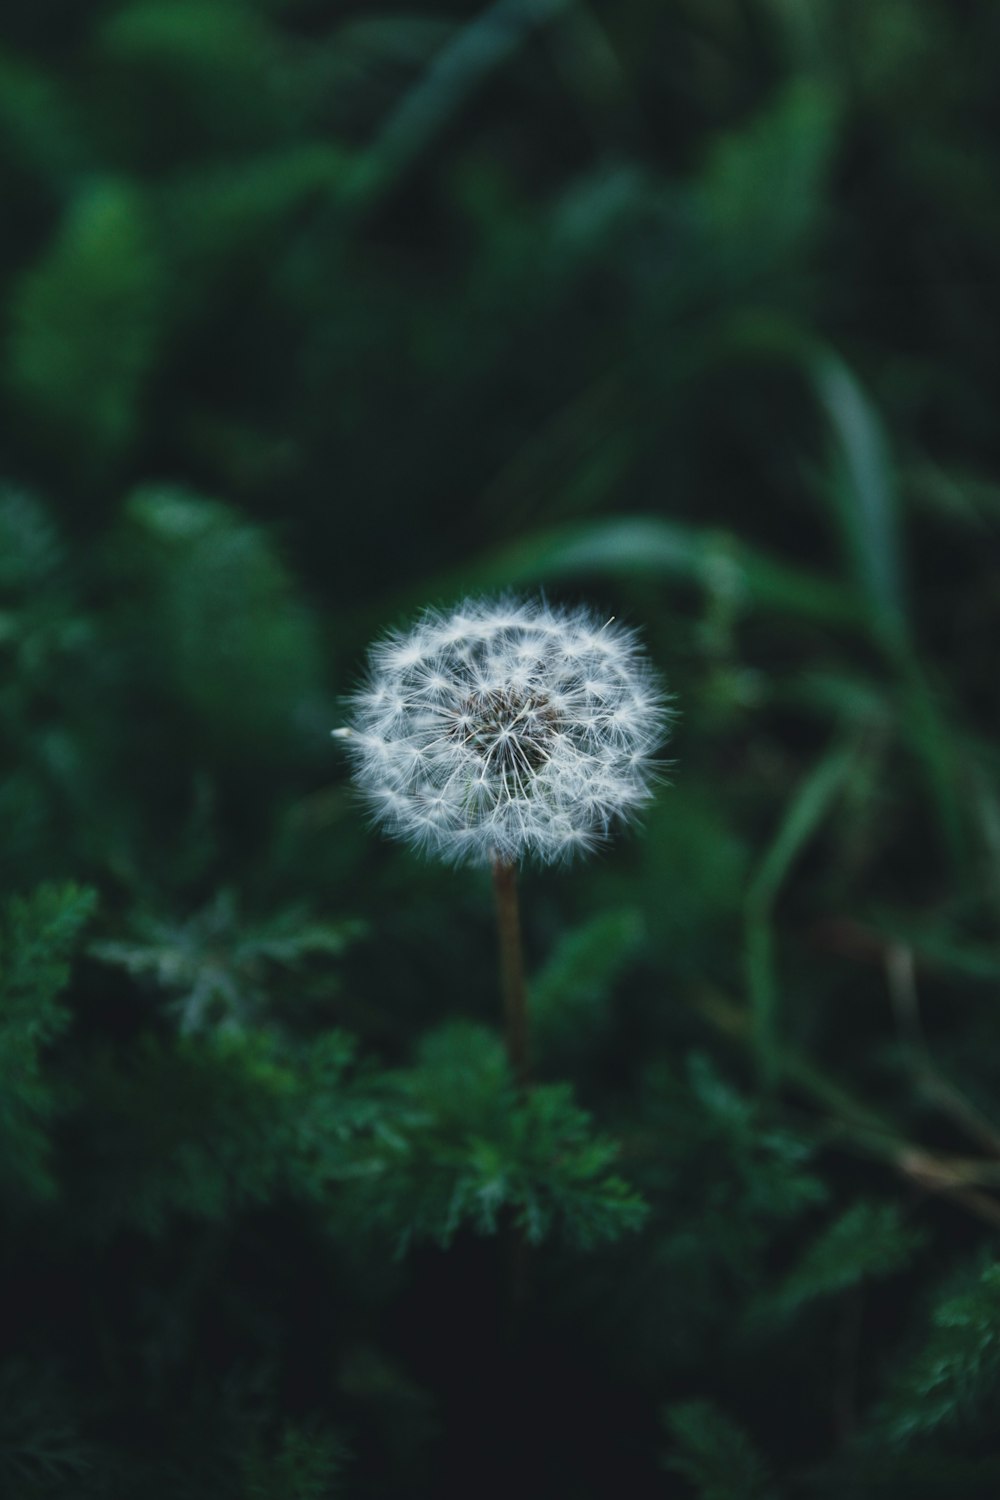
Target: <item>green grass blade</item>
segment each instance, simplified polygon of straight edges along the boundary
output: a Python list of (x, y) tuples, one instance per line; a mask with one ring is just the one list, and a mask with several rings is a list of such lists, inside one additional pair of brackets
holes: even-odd
[(856, 581), (872, 612), (876, 629), (888, 642), (901, 641), (905, 636), (905, 613), (900, 515), (888, 446), (876, 412), (852, 372), (838, 357), (826, 350), (810, 360), (812, 378), (819, 402), (828, 420), (836, 445), (832, 492), (837, 518), (844, 535)]
[(567, 8), (569, 0), (498, 0), (457, 32), (432, 61), (424, 74), (405, 94), (388, 116), (369, 151), (360, 159), (357, 170), (349, 185), (350, 195), (364, 204), (380, 197), (405, 173), (461, 110), (477, 89), (512, 57), (534, 31)]
[(762, 1080), (770, 1086), (777, 1076), (777, 990), (772, 906), (798, 855), (828, 815), (856, 759), (856, 745), (837, 743), (807, 776), (795, 794), (749, 889), (745, 917), (746, 967), (749, 994), (754, 1017), (758, 1060)]
[(444, 601), (472, 592), (517, 588), (580, 577), (665, 578), (704, 587), (714, 587), (722, 568), (749, 608), (788, 614), (835, 627), (864, 627), (864, 614), (848, 589), (831, 580), (777, 560), (729, 535), (652, 517), (626, 517), (621, 519), (574, 524), (539, 532), (504, 549), (490, 553), (422, 587), (420, 598), (393, 601), (390, 611), (417, 605), (428, 597)]

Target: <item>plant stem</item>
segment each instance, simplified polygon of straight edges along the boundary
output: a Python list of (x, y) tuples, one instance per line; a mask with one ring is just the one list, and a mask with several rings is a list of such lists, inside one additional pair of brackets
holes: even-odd
[(528, 1022), (516, 870), (515, 864), (496, 858), (493, 862), (492, 868), (499, 940), (500, 968), (508, 1059), (519, 1089), (525, 1090), (529, 1080)]
[[(790, 1049), (782, 1047), (776, 1054), (776, 1077), (828, 1111), (843, 1140), (870, 1157), (886, 1163), (909, 1182), (924, 1191), (944, 1194), (992, 1227), (1000, 1229), (1000, 1201), (979, 1189), (979, 1184), (993, 1185), (998, 1171), (996, 1161), (971, 1161), (941, 1156), (907, 1140), (895, 1123), (855, 1098), (846, 1089)], [(716, 992), (707, 990), (695, 1004), (699, 1013), (722, 1033), (750, 1047), (754, 1044), (754, 1017)]]

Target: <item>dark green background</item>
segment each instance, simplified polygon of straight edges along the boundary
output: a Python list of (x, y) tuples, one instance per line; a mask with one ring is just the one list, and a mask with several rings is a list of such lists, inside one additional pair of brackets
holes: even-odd
[[(1000, 9), (982, 0), (503, 0), (490, 6), (335, 4), (328, 0), (7, 0), (0, 14), (0, 882), (10, 898), (0, 956), (0, 1345), (0, 1490), (6, 1495), (322, 1500), (326, 1497), (990, 1497), (1000, 1492), (1000, 1294), (993, 1260), (1000, 1213), (1000, 757), (996, 740), (1000, 567)], [(503, 1072), (488, 878), (424, 864), (366, 829), (331, 731), (375, 633), (467, 591), (539, 588), (637, 624), (678, 703), (670, 779), (640, 829), (571, 871), (525, 873), (526, 929), (539, 1089), (519, 1104)]]

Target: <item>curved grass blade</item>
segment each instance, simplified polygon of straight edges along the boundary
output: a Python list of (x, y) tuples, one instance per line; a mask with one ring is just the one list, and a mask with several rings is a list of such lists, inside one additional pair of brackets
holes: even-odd
[(749, 889), (745, 914), (746, 970), (751, 1007), (754, 1019), (755, 1043), (762, 1082), (770, 1087), (777, 1079), (777, 1019), (778, 999), (774, 945), (773, 911), (776, 899), (794, 862), (829, 813), (855, 764), (858, 747), (854, 741), (846, 744), (839, 741), (807, 776), (796, 792)]
[[(777, 560), (726, 533), (692, 527), (654, 517), (633, 517), (568, 525), (534, 534), (422, 586), (420, 598), (435, 597), (445, 601), (468, 592), (520, 587), (576, 577), (671, 578), (701, 586), (714, 587), (723, 568), (750, 608), (779, 611), (831, 626), (864, 627), (864, 615), (848, 589), (831, 580)], [(396, 600), (396, 609), (411, 602)]]

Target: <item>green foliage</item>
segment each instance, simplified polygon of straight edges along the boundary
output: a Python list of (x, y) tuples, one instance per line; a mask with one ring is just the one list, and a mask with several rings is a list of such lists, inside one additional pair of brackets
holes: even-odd
[(94, 1482), (99, 1461), (97, 1453), (82, 1439), (74, 1424), (72, 1395), (53, 1371), (43, 1371), (15, 1358), (0, 1364), (0, 1481), (11, 1500), (40, 1500), (68, 1493), (89, 1495), (99, 1491)]
[(799, 1134), (772, 1126), (755, 1100), (745, 1096), (719, 1075), (708, 1057), (698, 1053), (689, 1060), (689, 1073), (694, 1103), (701, 1113), (701, 1127), (708, 1140), (723, 1146), (733, 1175), (731, 1184), (723, 1179), (712, 1187), (718, 1208), (733, 1207), (740, 1198), (751, 1222), (769, 1218), (780, 1220), (796, 1216), (806, 1208), (824, 1201), (826, 1191), (819, 1177), (805, 1169), (813, 1150)]
[(319, 922), (302, 908), (287, 908), (262, 921), (249, 922), (242, 918), (234, 891), (222, 888), (205, 909), (183, 922), (171, 923), (142, 912), (136, 914), (132, 939), (97, 942), (90, 947), (94, 956), (135, 976), (149, 976), (161, 989), (171, 994), (170, 1008), (183, 1034), (209, 1029), (223, 1031), (244, 1029), (251, 1021), (264, 1017), (276, 970), (295, 973), (314, 957), (338, 958), (363, 930), (356, 921)]
[(591, 1132), (589, 1116), (574, 1104), (569, 1089), (562, 1085), (538, 1086), (522, 1098), (513, 1090), (502, 1049), (493, 1034), (466, 1023), (455, 1023), (431, 1035), (422, 1046), (415, 1066), (394, 1080), (402, 1108), (395, 1118), (390, 1114), (375, 1132), (355, 1187), (367, 1213), (388, 1225), (404, 1249), (415, 1239), (430, 1238), (446, 1246), (462, 1226), (469, 1225), (481, 1233), (495, 1234), (504, 1218), (510, 1218), (534, 1245), (556, 1233), (583, 1250), (640, 1227), (647, 1211), (638, 1194), (610, 1170), (618, 1152), (614, 1143)]
[(634, 910), (601, 913), (559, 943), (529, 986), (533, 1032), (537, 1045), (543, 1052), (550, 1046), (599, 1033), (607, 1023), (607, 1013), (616, 980), (638, 951), (644, 935), (641, 918)]
[(45, 1051), (69, 1024), (70, 1015), (60, 998), (69, 978), (71, 952), (95, 905), (95, 892), (71, 884), (40, 887), (32, 896), (13, 898), (7, 903), (0, 935), (0, 1092), (0, 1174), (7, 1184), (33, 1195), (48, 1195), (55, 1189), (49, 1166), (50, 1148), (48, 1129), (59, 1102), (43, 1065)]
[(748, 987), (755, 1018), (756, 1041), (762, 1077), (771, 1082), (776, 1071), (777, 995), (771, 909), (794, 860), (832, 808), (851, 771), (854, 760), (854, 747), (835, 745), (804, 780), (791, 799), (780, 826), (751, 885), (746, 906), (746, 954)]
[(46, 71), (31, 64), (25, 59), (5, 51), (0, 56), (0, 138), (3, 142), (5, 155), (39, 173), (46, 179), (60, 181), (67, 171), (80, 166), (81, 153), (75, 107), (62, 88)]
[(1000, 1378), (1000, 1266), (989, 1264), (977, 1274), (963, 1273), (959, 1285), (950, 1285), (931, 1312), (930, 1326), (922, 1346), (900, 1372), (880, 1420), (879, 1429), (893, 1442), (906, 1445), (918, 1443), (941, 1435), (955, 1437), (974, 1435), (990, 1438)]
[(669, 1467), (683, 1475), (700, 1500), (772, 1500), (777, 1494), (767, 1468), (745, 1431), (711, 1403), (706, 1401), (691, 1401), (672, 1405), (665, 1415), (674, 1447), (667, 1461)]
[(512, 584), (528, 585), (552, 579), (590, 577), (674, 579), (696, 585), (710, 593), (722, 584), (738, 598), (741, 608), (777, 612), (837, 625), (859, 623), (863, 617), (856, 601), (845, 587), (773, 557), (730, 535), (655, 518), (618, 517), (612, 524), (605, 521), (577, 523), (520, 539), (514, 546), (462, 567), (460, 584), (451, 579), (435, 580), (437, 592), (460, 593), (471, 584), (486, 591)]
[[(627, 1169), (651, 1207), (646, 1229), (639, 1238), (621, 1243), (614, 1252), (613, 1270), (594, 1280), (582, 1317), (607, 1327), (611, 1346), (627, 1345), (631, 1357), (652, 1381), (680, 1368), (687, 1389), (700, 1378), (705, 1391), (720, 1379), (728, 1358), (742, 1358), (740, 1343), (746, 1310), (766, 1298), (773, 1280), (772, 1262), (810, 1214), (825, 1202), (829, 1189), (816, 1170), (813, 1151), (805, 1135), (777, 1123), (759, 1099), (738, 1089), (704, 1054), (695, 1054), (682, 1075), (662, 1065), (646, 1070), (640, 1105), (625, 1147)], [(764, 1313), (765, 1340), (778, 1333), (777, 1319)]]
[(742, 276), (772, 275), (794, 262), (804, 240), (818, 231), (826, 203), (826, 179), (836, 143), (836, 109), (830, 93), (814, 81), (800, 79), (754, 121), (714, 147), (700, 186), (701, 206), (711, 239), (720, 244), (722, 257)]
[(510, 1082), (502, 1049), (490, 1033), (457, 1022), (428, 1038), (412, 1068), (379, 1077), (353, 1068), (355, 1050), (347, 1038), (332, 1032), (298, 1048), (262, 1033), (222, 1028), (171, 1049), (148, 1040), (121, 1065), (104, 1056), (94, 1060), (89, 1082), (102, 1106), (77, 1122), (71, 1156), (75, 1176), (90, 1179), (92, 1192), (77, 1206), (78, 1224), (87, 1236), (105, 1239), (124, 1225), (161, 1237), (178, 1214), (220, 1224), (248, 1205), (275, 1202), (288, 1194), (320, 1208), (334, 1233), (378, 1234), (400, 1251), (422, 1238), (448, 1244), (463, 1226), (490, 1235), (510, 1216), (533, 1244), (557, 1235), (583, 1249), (640, 1227), (646, 1212), (640, 1197), (611, 1170), (618, 1148), (594, 1131), (564, 1085), (546, 1086), (519, 1100)]
[(898, 643), (905, 633), (904, 572), (901, 520), (886, 437), (876, 411), (849, 369), (833, 356), (824, 355), (815, 360), (814, 377), (818, 396), (827, 415), (836, 445), (831, 497), (861, 593), (867, 598), (874, 623), (889, 644)]
[(0, 492), (0, 587), (5, 597), (23, 597), (34, 587), (44, 584), (62, 559), (62, 548), (52, 520), (33, 496), (6, 485)]
[(153, 647), (160, 669), (178, 698), (216, 742), (245, 738), (252, 752), (267, 751), (305, 725), (318, 688), (318, 652), (313, 623), (307, 611), (294, 599), (286, 569), (263, 534), (223, 504), (168, 487), (150, 487), (135, 492), (128, 501), (122, 550), (141, 596), (146, 624), (152, 615)]
[(344, 1468), (346, 1455), (341, 1441), (327, 1430), (287, 1425), (272, 1450), (262, 1452), (259, 1444), (253, 1445), (244, 1460), (246, 1479), (245, 1500), (331, 1500), (346, 1492), (339, 1482)]
[(860, 1284), (887, 1278), (908, 1267), (925, 1240), (919, 1230), (903, 1222), (898, 1208), (890, 1202), (876, 1203), (860, 1200), (834, 1221), (808, 1246), (801, 1258), (784, 1280), (771, 1308), (787, 1312), (812, 1299), (834, 1295)]
[(129, 184), (108, 180), (84, 189), (70, 208), (59, 235), (45, 259), (26, 274), (14, 292), (9, 377), (13, 393), (30, 418), (52, 433), (76, 460), (99, 467), (121, 455), (135, 436), (144, 384), (155, 356), (162, 314), (162, 271), (157, 257), (154, 234), (141, 196)]
[[(295, 218), (315, 204), (330, 200), (343, 182), (345, 170), (342, 155), (333, 147), (319, 143), (291, 146), (264, 156), (256, 156), (239, 166), (201, 165), (172, 181), (162, 190), (161, 207), (186, 284), (179, 291), (180, 310), (190, 316), (200, 313), (201, 300), (212, 287), (222, 292), (235, 260), (252, 268), (264, 264), (294, 227)], [(242, 431), (237, 442), (242, 459), (247, 445), (253, 446), (253, 434)]]
[(268, 49), (275, 39), (262, 18), (254, 14), (254, 7), (217, 0), (196, 6), (183, 0), (167, 4), (151, 0), (142, 0), (121, 7), (110, 15), (100, 30), (100, 45), (117, 67), (132, 69), (150, 86), (163, 90), (168, 98), (170, 85), (180, 94), (184, 105), (210, 128), (227, 118), (226, 104), (232, 101), (233, 114), (245, 115), (243, 104), (247, 93), (256, 95), (266, 108), (272, 79)]
[(90, 1193), (77, 1196), (77, 1223), (86, 1236), (105, 1240), (125, 1225), (161, 1237), (178, 1215), (218, 1224), (250, 1205), (274, 1201), (283, 1191), (313, 1201), (321, 1197), (332, 1173), (352, 1172), (358, 1147), (350, 1144), (369, 1128), (373, 1107), (365, 1094), (353, 1091), (345, 1080), (355, 1049), (344, 1035), (328, 1032), (300, 1056), (264, 1033), (223, 1032), (170, 1047), (147, 1037), (133, 1054), (120, 1060), (101, 1055), (91, 1061), (89, 1087), (101, 1103), (76, 1123), (69, 1155), (74, 1181), (90, 1179)]
[[(5, 0), (0, 21), (0, 389), (0, 1328), (0, 1493), (12, 1500), (504, 1497), (547, 1485), (581, 1500), (660, 1493), (995, 1500), (996, 1458), (997, 976), (1000, 971), (1000, 767), (995, 714), (998, 613), (996, 14), (939, 0), (775, 0), (659, 5), (650, 0), (343, 7), (330, 0)], [(640, 829), (591, 860), (524, 881), (535, 1085), (519, 1094), (505, 1062), (487, 874), (434, 868), (370, 835), (329, 737), (373, 633), (471, 590), (538, 589), (639, 627), (680, 709), (661, 792)], [(667, 1477), (655, 1417), (667, 1398), (672, 1412)]]

